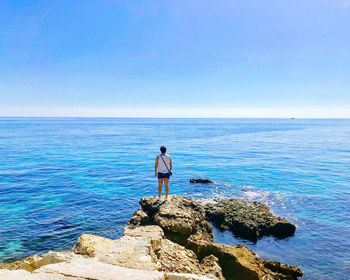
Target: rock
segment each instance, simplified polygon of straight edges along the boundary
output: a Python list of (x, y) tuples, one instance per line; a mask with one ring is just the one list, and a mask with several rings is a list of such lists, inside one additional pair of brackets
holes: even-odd
[(0, 264), (0, 269), (17, 270), (21, 270), (19, 269), (25, 270), (31, 272), (41, 267), (42, 266), (49, 264), (62, 262), (67, 261), (69, 261), (74, 258), (78, 256), (72, 252), (68, 251), (54, 252), (56, 251), (48, 251), (50, 252), (44, 254), (40, 256), (34, 255), (32, 255), (28, 257), (23, 260), (16, 261), (11, 263), (4, 263)]
[(165, 276), (165, 280), (211, 280), (211, 279), (204, 276), (201, 276), (193, 274), (177, 273), (165, 273), (164, 276)]
[(41, 260), (41, 257), (36, 255), (32, 255), (22, 260), (16, 261), (9, 263), (1, 263), (0, 265), (0, 269), (14, 270), (18, 270), (22, 269), (30, 272), (37, 268), (41, 267), (40, 266), (39, 264)]
[(124, 232), (123, 236), (135, 237), (136, 238), (141, 239), (145, 239), (149, 242), (150, 242), (152, 249), (154, 252), (158, 251), (162, 245), (162, 242), (165, 237), (164, 238), (164, 233), (162, 229), (158, 226), (148, 226), (132, 227), (128, 226), (124, 228)]
[(264, 235), (272, 235), (278, 238), (283, 238), (291, 236), (295, 233), (296, 226), (284, 218), (273, 215), (270, 211), (269, 207), (259, 202), (248, 202), (241, 199), (226, 199), (213, 204), (207, 204), (205, 207), (207, 219), (222, 229), (229, 229), (238, 237), (244, 238), (256, 242), (258, 238)]
[(166, 236), (173, 241), (174, 241), (183, 245), (189, 236), (197, 233), (201, 233), (201, 237), (209, 241), (213, 241), (213, 230), (212, 228), (205, 219), (205, 212), (203, 207), (198, 203), (188, 198), (174, 195), (170, 195), (168, 200), (159, 200), (155, 197), (146, 197), (141, 199), (140, 202), (142, 209), (149, 217), (152, 223), (159, 225), (163, 229)]
[(290, 275), (292, 279), (296, 279), (297, 277), (301, 277), (303, 274), (299, 267), (293, 266), (286, 264), (281, 264), (280, 262), (272, 261), (264, 261), (264, 266), (271, 270), (272, 271), (286, 275)]
[(157, 253), (159, 266), (161, 271), (173, 272), (182, 273), (189, 273), (201, 275), (203, 271), (199, 262), (196, 256), (193, 251), (189, 250), (182, 246), (167, 239), (163, 239), (162, 245), (160, 249)]
[[(297, 267), (286, 265), (280, 265), (287, 270), (283, 271), (283, 269), (270, 269), (271, 265), (265, 263), (266, 261), (259, 259), (254, 252), (245, 246), (239, 244), (234, 246), (233, 246), (211, 242), (198, 242), (194, 241), (190, 246), (200, 259), (201, 257), (213, 255), (217, 258), (222, 270), (222, 274), (227, 280), (232, 279), (257, 280), (295, 280), (302, 275), (302, 271)], [(296, 271), (301, 274), (295, 273)]]
[(129, 220), (128, 225), (129, 226), (139, 226), (150, 225), (150, 220), (148, 216), (145, 212), (140, 209), (136, 211), (135, 210), (133, 217)]
[(215, 183), (209, 179), (205, 178), (196, 178), (198, 179), (192, 178), (194, 179), (190, 179), (189, 182), (192, 183), (202, 183), (204, 184)]
[[(152, 259), (156, 264), (159, 271), (179, 273), (181, 274), (186, 273), (201, 275), (207, 274), (204, 266), (199, 261), (193, 251), (186, 248), (165, 238), (162, 229), (158, 226), (145, 226), (133, 227), (127, 226), (124, 230), (124, 236), (140, 238), (146, 238), (152, 245), (150, 255), (157, 257)], [(220, 279), (215, 277), (211, 279)], [(207, 261), (204, 265), (208, 265)]]
[(0, 279), (3, 280), (86, 280), (86, 278), (79, 278), (70, 276), (66, 276), (61, 274), (55, 274), (43, 272), (37, 273), (31, 273), (27, 271), (22, 269), (18, 270), (12, 270), (0, 269)]
[(218, 258), (213, 255), (208, 255), (210, 256), (207, 256), (202, 260), (201, 265), (204, 270), (205, 274), (208, 278), (218, 279), (221, 280), (225, 280), (225, 279), (222, 274), (222, 270), (219, 264), (218, 263)]
[(204, 275), (204, 271), (194, 252), (184, 247), (165, 238), (163, 231), (160, 227), (155, 225), (151, 226), (143, 226), (135, 227), (129, 225), (125, 227), (123, 237), (117, 240), (113, 240), (97, 236), (85, 234), (79, 237), (77, 244), (73, 248), (74, 252), (92, 257), (100, 262), (116, 265), (129, 268), (152, 271), (157, 270), (166, 272), (187, 273), (200, 275)]
[[(207, 276), (210, 274), (218, 279), (222, 279), (222, 275), (227, 279), (239, 279), (251, 280), (255, 279), (264, 280), (270, 279), (283, 280), (297, 279), (299, 274), (293, 271), (301, 272), (300, 268), (287, 265), (274, 266), (258, 258), (253, 251), (242, 245), (230, 246), (213, 242), (213, 235), (211, 226), (205, 221), (206, 217), (203, 211), (207, 211), (209, 217), (215, 216), (216, 213), (223, 225), (227, 216), (225, 205), (227, 204), (228, 210), (234, 208), (239, 214), (239, 211), (247, 211), (249, 217), (260, 208), (264, 210), (257, 213), (261, 220), (267, 220), (271, 221), (272, 218), (279, 223), (284, 222), (283, 218), (273, 216), (265, 205), (261, 204), (248, 203), (242, 200), (234, 200), (234, 207), (230, 207), (230, 203), (219, 203), (205, 207), (188, 198), (173, 195), (166, 201), (160, 201), (153, 197), (141, 198), (140, 203), (142, 210), (149, 216), (151, 223), (157, 224), (164, 230), (165, 236), (193, 251), (196, 255), (198, 259), (203, 259), (201, 268)], [(217, 259), (217, 265), (223, 270), (220, 277), (220, 270), (213, 263), (213, 272), (208, 274), (208, 261)], [(263, 216), (268, 215), (269, 220)], [(242, 212), (240, 217), (245, 217)]]
[(164, 279), (164, 274), (157, 271), (153, 271), (134, 269), (119, 266), (100, 262), (93, 258), (87, 258), (85, 259), (76, 259), (71, 262), (67, 262), (47, 265), (42, 267), (38, 270), (37, 270), (32, 274), (41, 273), (49, 273), (52, 275), (63, 275), (73, 277), (72, 279), (97, 280), (137, 279), (142, 280), (160, 280)]
[[(96, 280), (121, 279), (197, 279), (208, 280), (213, 279), (220, 280), (217, 278), (208, 278), (204, 276), (205, 272), (194, 252), (165, 238), (163, 230), (159, 226), (153, 225), (136, 227), (129, 224), (125, 227), (123, 236), (117, 240), (113, 240), (94, 235), (86, 234), (81, 235), (73, 249), (74, 252), (50, 252), (41, 256), (35, 256), (35, 264), (41, 263), (34, 268), (34, 261), (31, 262), (31, 273), (24, 270), (19, 266), (15, 267), (20, 270), (1, 270), (0, 275), (6, 275), (6, 279), (26, 279), (30, 280), (35, 279), (92, 279)], [(52, 262), (52, 264), (47, 263), (43, 264), (43, 259), (47, 262)], [(27, 262), (33, 258), (26, 258)]]
[(49, 252), (41, 256), (31, 256), (21, 261), (0, 265), (0, 279), (13, 280), (112, 280), (116, 279), (177, 280), (232, 280), (240, 279), (249, 280), (294, 280), (301, 276), (302, 272), (299, 268), (274, 261), (265, 261), (258, 258), (253, 251), (241, 245), (230, 246), (213, 242), (213, 233), (211, 225), (206, 221), (205, 207), (190, 199), (178, 196), (170, 196), (167, 201), (150, 197), (141, 199), (142, 210), (136, 211), (124, 230), (123, 236), (116, 240), (88, 234), (82, 234), (71, 251), (59, 252)]
[(114, 242), (113, 240), (98, 236), (87, 234), (82, 234), (78, 239), (77, 243), (74, 246), (72, 250), (77, 254), (86, 255), (90, 257), (94, 257), (98, 252), (104, 252), (108, 253), (113, 250), (112, 247), (114, 247)]
[(167, 273), (155, 271), (148, 271), (132, 269), (108, 264), (97, 262), (93, 259), (88, 258), (83, 261), (63, 262), (63, 263), (48, 265), (41, 268), (31, 273), (24, 270), (0, 270), (0, 279), (3, 280), (130, 280), (128, 279), (137, 280), (212, 280), (204, 276), (199, 276), (194, 274), (176, 273)]
[(73, 251), (78, 254), (86, 255), (90, 257), (93, 257), (100, 262), (136, 269), (147, 270), (157, 270), (157, 258), (152, 247), (156, 246), (156, 240), (162, 239), (164, 235), (159, 227), (150, 226), (145, 229), (153, 237), (140, 237), (124, 235), (123, 237), (117, 240), (113, 240), (93, 235), (85, 234), (79, 237), (77, 244), (73, 247)]

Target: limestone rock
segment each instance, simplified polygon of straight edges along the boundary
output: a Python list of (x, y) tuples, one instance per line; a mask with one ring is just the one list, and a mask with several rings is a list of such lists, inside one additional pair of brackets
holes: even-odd
[[(199, 261), (193, 251), (186, 248), (165, 238), (163, 231), (159, 226), (147, 226), (133, 227), (127, 226), (124, 231), (124, 236), (142, 238), (146, 238), (152, 244), (150, 254), (151, 255), (156, 257), (152, 259), (157, 263), (158, 270), (170, 273), (181, 273), (179, 274), (187, 273), (199, 275), (204, 275), (208, 273), (204, 268), (204, 266)], [(212, 280), (213, 279), (219, 280), (219, 278), (210, 274)], [(179, 278), (179, 275), (175, 276)]]
[(73, 251), (78, 254), (86, 255), (94, 258), (101, 262), (130, 268), (146, 270), (157, 270), (156, 257), (152, 248), (152, 240), (145, 237), (136, 237), (124, 235), (123, 237), (117, 240), (113, 240), (97, 236), (86, 234), (79, 237), (77, 244), (73, 247)]
[(25, 270), (31, 272), (41, 267), (42, 266), (49, 264), (61, 262), (68, 261), (78, 256), (72, 252), (68, 251), (63, 251), (59, 252), (53, 251), (48, 251), (50, 252), (44, 254), (40, 256), (34, 255), (32, 255), (22, 260), (17, 261), (10, 263), (4, 263), (0, 264), (0, 269), (17, 270), (21, 270), (19, 269)]
[(297, 277), (301, 277), (303, 274), (299, 267), (293, 266), (286, 264), (281, 264), (280, 262), (274, 261), (264, 261), (264, 266), (271, 270), (272, 271), (286, 275), (290, 275), (292, 279), (296, 279)]
[(37, 264), (39, 264), (41, 260), (41, 257), (36, 255), (32, 255), (22, 260), (15, 261), (10, 263), (1, 263), (0, 265), (0, 269), (14, 270), (18, 270), (22, 269), (30, 272), (37, 268), (38, 268), (41, 266)]
[(25, 270), (0, 270), (0, 279), (3, 280), (131, 280), (129, 279), (136, 280), (212, 280), (204, 276), (199, 276), (194, 274), (176, 273), (166, 273), (154, 271), (148, 271), (138, 270), (112, 265), (96, 262), (92, 259), (87, 259), (84, 261), (76, 261), (69, 263), (66, 262), (57, 264), (48, 265), (32, 273)]
[(204, 273), (197, 258), (193, 251), (189, 250), (184, 247), (169, 240), (163, 239), (162, 245), (160, 249), (157, 253), (160, 270), (168, 272), (189, 273), (197, 274), (200, 275)]
[(165, 273), (164, 275), (164, 279), (167, 280), (213, 280), (204, 276), (201, 276), (193, 274), (177, 273)]
[[(143, 209), (135, 212), (133, 217), (124, 230), (123, 236), (117, 240), (86, 234), (80, 236), (72, 251), (60, 252), (49, 252), (41, 256), (31, 256), (21, 261), (0, 265), (0, 280), (112, 280), (116, 279), (169, 280), (232, 280), (240, 279), (249, 280), (294, 280), (302, 275), (302, 271), (297, 267), (273, 261), (265, 261), (258, 258), (253, 251), (241, 245), (230, 246), (213, 242), (213, 233), (212, 228), (206, 220), (205, 210), (203, 206), (188, 198), (177, 196), (170, 196), (168, 201), (158, 199), (151, 197), (141, 199), (140, 203)], [(225, 218), (223, 209), (221, 209), (223, 214), (223, 222)]]
[(256, 242), (258, 238), (264, 235), (272, 235), (278, 238), (284, 238), (293, 235), (297, 227), (284, 218), (273, 215), (270, 211), (269, 207), (259, 202), (248, 202), (241, 199), (226, 199), (213, 204), (207, 204), (205, 207), (207, 219), (211, 221), (216, 225), (222, 229), (228, 229), (238, 237), (244, 238)]
[[(223, 276), (227, 279), (263, 280), (295, 280), (303, 274), (301, 270), (297, 267), (289, 265), (279, 265), (268, 264), (270, 263), (258, 258), (254, 252), (245, 246), (238, 244), (233, 246), (211, 242), (202, 241), (202, 242), (192, 241), (190, 237), (189, 241), (191, 247), (198, 257), (202, 258), (206, 256), (214, 255), (217, 259), (221, 267)], [(274, 269), (270, 269), (273, 267), (277, 267)], [(280, 266), (280, 270), (276, 268)]]
[(204, 258), (201, 263), (202, 268), (204, 271), (205, 275), (209, 278), (223, 280), (225, 279), (222, 274), (222, 270), (219, 264), (218, 263), (218, 258), (213, 255), (209, 255)]
[(202, 183), (204, 184), (215, 183), (209, 179), (205, 178), (196, 178), (198, 179), (193, 178), (193, 179), (188, 180), (191, 182), (189, 183)]
[[(210, 261), (209, 256), (213, 255), (219, 261), (215, 262), (221, 267), (223, 276), (227, 279), (239, 279), (252, 280), (254, 279), (265, 280), (269, 279), (282, 280), (296, 279), (301, 275), (293, 272), (296, 271), (302, 273), (298, 267), (283, 265), (278, 266), (267, 263), (257, 257), (254, 252), (242, 245), (230, 246), (213, 242), (212, 227), (205, 221), (204, 207), (190, 199), (178, 196), (171, 196), (169, 200), (165, 201), (160, 201), (153, 197), (141, 198), (140, 203), (142, 209), (149, 217), (152, 223), (159, 225), (164, 231), (166, 237), (180, 244), (193, 251), (199, 260), (207, 257), (206, 262)], [(283, 218), (273, 216), (269, 211), (268, 207), (258, 204), (256, 205), (266, 211), (259, 211), (259, 218), (263, 221), (269, 220), (264, 215), (269, 215), (268, 218), (274, 219), (279, 222), (284, 221)], [(240, 209), (236, 211), (257, 211), (252, 204), (238, 200), (239, 205), (242, 204)], [(222, 216), (222, 221), (224, 221), (227, 214), (224, 207), (218, 207)], [(220, 278), (220, 270), (216, 268), (216, 272), (210, 274)], [(203, 272), (197, 274), (206, 274), (205, 261), (201, 267)], [(208, 205), (207, 211), (213, 210), (214, 216), (216, 208)], [(244, 218), (244, 212), (239, 216)]]
[(159, 250), (162, 245), (162, 242), (165, 237), (164, 238), (164, 233), (162, 229), (158, 226), (152, 225), (154, 226), (142, 226), (138, 227), (130, 226), (126, 226), (124, 229), (124, 236), (140, 238), (138, 239), (144, 239), (151, 243), (152, 250), (155, 252)]
[(86, 255), (90, 257), (93, 257), (96, 253), (96, 251), (102, 250), (107, 250), (112, 246), (113, 240), (105, 238), (98, 236), (87, 234), (82, 234), (78, 239), (77, 243), (74, 246), (72, 250), (77, 254)]
[(93, 235), (84, 234), (79, 238), (77, 243), (73, 249), (75, 253), (80, 254), (87, 255), (103, 263), (116, 265), (129, 268), (152, 271), (157, 270), (166, 272), (189, 273), (203, 275), (204, 271), (201, 266), (195, 254), (190, 250), (165, 238), (163, 231), (159, 226), (142, 226), (136, 227), (127, 225), (125, 228), (123, 237), (117, 240), (113, 240)]
[(166, 200), (159, 200), (155, 197), (146, 197), (141, 199), (140, 202), (142, 209), (149, 217), (152, 223), (159, 225), (164, 231), (166, 236), (172, 240), (181, 244), (185, 243), (189, 236), (198, 232), (202, 232), (202, 238), (206, 238), (209, 242), (213, 240), (213, 232), (212, 228), (205, 219), (205, 213), (204, 209), (201, 205), (194, 201), (185, 197), (172, 195)]
[(21, 270), (12, 270), (0, 269), (0, 279), (3, 280), (86, 280), (86, 278), (75, 277), (62, 275), (63, 274), (55, 274), (43, 272), (37, 273), (31, 273), (25, 270), (19, 269)]
[(136, 211), (135, 210), (133, 217), (129, 220), (128, 225), (129, 226), (139, 226), (150, 225), (150, 220), (148, 216), (145, 212), (140, 209)]
[(73, 277), (76, 277), (72, 279), (81, 279), (88, 280), (86, 279), (101, 280), (133, 279), (146, 280), (159, 280), (164, 279), (164, 275), (160, 272), (156, 271), (141, 270), (118, 266), (97, 261), (95, 258), (87, 258), (83, 259), (78, 259), (71, 261), (73, 262), (65, 263), (52, 264), (44, 266), (34, 272), (33, 274), (45, 272), (46, 273), (50, 273), (53, 275), (63, 275)]

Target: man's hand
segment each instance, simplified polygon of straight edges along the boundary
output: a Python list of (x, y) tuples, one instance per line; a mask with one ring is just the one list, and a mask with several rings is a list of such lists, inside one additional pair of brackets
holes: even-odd
[(157, 174), (155, 171), (155, 176), (156, 178)]

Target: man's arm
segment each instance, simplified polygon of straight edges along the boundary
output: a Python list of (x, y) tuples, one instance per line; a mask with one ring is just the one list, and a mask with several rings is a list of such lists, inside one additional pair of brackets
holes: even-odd
[(157, 176), (157, 170), (158, 164), (159, 156), (156, 157), (155, 166), (155, 176)]
[(170, 156), (170, 170), (172, 170), (172, 160)]

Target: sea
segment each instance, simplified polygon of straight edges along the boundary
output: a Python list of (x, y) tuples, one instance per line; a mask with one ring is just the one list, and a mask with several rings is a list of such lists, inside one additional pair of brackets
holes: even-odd
[[(173, 175), (170, 180), (170, 194), (184, 195), (204, 203), (223, 198), (239, 197), (252, 201), (259, 201), (269, 206), (274, 214), (285, 217), (298, 226), (294, 236), (284, 239), (264, 237), (253, 243), (233, 236), (231, 232), (215, 229), (215, 241), (227, 244), (243, 244), (256, 252), (261, 258), (300, 266), (305, 273), (301, 279), (334, 280), (349, 280), (350, 270), (350, 119), (167, 119), (145, 118), (0, 118), (0, 263), (23, 258), (32, 254), (41, 254), (51, 250), (69, 250), (83, 232), (115, 239), (121, 237), (125, 225), (139, 207), (138, 202), (143, 196), (157, 196), (157, 180), (154, 176), (154, 165), (160, 146), (165, 145), (173, 160)], [(209, 178), (216, 183), (208, 185), (188, 183), (190, 178)]]

